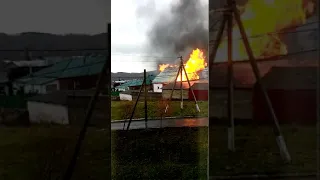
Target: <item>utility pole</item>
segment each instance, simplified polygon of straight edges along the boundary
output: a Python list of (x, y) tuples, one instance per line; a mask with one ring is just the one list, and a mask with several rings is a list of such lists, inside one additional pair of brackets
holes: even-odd
[[(106, 57), (106, 61), (103, 66), (97, 82), (96, 89), (94, 95), (92, 96), (86, 111), (86, 115), (84, 121), (84, 123), (79, 135), (78, 140), (76, 144), (74, 152), (63, 179), (65, 180), (69, 180), (71, 179), (77, 162), (78, 156), (79, 153), (88, 128), (89, 122), (92, 116), (94, 108), (98, 99), (99, 93), (100, 95), (101, 87), (102, 89), (107, 81), (108, 83), (108, 88), (107, 86), (108, 92), (107, 91), (108, 100), (107, 104), (108, 102), (107, 108), (111, 110), (111, 98), (110, 84), (111, 76), (111, 23), (109, 23), (108, 26), (108, 39), (107, 37), (108, 45), (108, 54)], [(112, 121), (110, 121), (111, 117), (109, 112), (109, 118), (107, 118), (107, 120), (111, 122)], [(110, 133), (109, 135), (108, 140), (110, 137)], [(106, 78), (108, 78), (108, 79), (106, 82)], [(109, 131), (111, 127), (109, 126)], [(110, 145), (110, 140), (108, 144)]]
[[(234, 108), (234, 95), (233, 88), (234, 90), (233, 77), (233, 71), (232, 52), (232, 39), (233, 13), (230, 11), (228, 11), (227, 15), (228, 21), (227, 26), (228, 46), (228, 120), (229, 124), (228, 129), (228, 149), (233, 152), (235, 151), (234, 123), (234, 116), (233, 118), (234, 112), (233, 113)], [(228, 6), (231, 7), (232, 5), (232, 0), (228, 0)]]
[(146, 130), (148, 127), (147, 123), (148, 119), (148, 113), (147, 98), (147, 92), (148, 94), (147, 90), (147, 86), (146, 84), (147, 78), (146, 69), (144, 69), (144, 82), (143, 80), (144, 88), (144, 102), (145, 118), (145, 126)]
[[(180, 92), (181, 100), (181, 106), (180, 104), (181, 112), (181, 117), (183, 117), (183, 72), (181, 69), (180, 74), (180, 86), (181, 94)], [(180, 65), (181, 67), (184, 66), (182, 56), (180, 58), (181, 62), (180, 60)]]

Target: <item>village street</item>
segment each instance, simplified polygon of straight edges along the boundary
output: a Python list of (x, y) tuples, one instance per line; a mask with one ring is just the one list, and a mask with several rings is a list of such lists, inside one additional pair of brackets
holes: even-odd
[[(208, 126), (208, 118), (181, 118), (179, 119), (163, 119), (162, 121), (160, 120), (148, 120), (148, 122), (147, 124), (148, 128), (152, 128), (171, 127), (195, 127)], [(145, 127), (145, 121), (143, 120), (133, 120), (130, 125), (130, 129), (144, 129)], [(124, 122), (122, 121), (118, 121), (120, 122), (112, 122), (111, 125), (111, 129), (114, 130), (122, 130)], [(127, 127), (128, 122), (127, 120), (125, 128), (126, 127)]]

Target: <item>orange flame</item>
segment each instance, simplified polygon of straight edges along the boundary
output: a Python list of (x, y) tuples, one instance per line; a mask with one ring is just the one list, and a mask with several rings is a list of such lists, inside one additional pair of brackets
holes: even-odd
[[(199, 71), (200, 71), (206, 68), (207, 64), (205, 61), (205, 57), (203, 52), (199, 49), (195, 49), (190, 55), (190, 57), (189, 59), (184, 66), (189, 80), (198, 80), (199, 78), (199, 74), (198, 76)], [(182, 77), (182, 81), (187, 81), (187, 78), (184, 71), (183, 72)], [(177, 79), (177, 81), (181, 81), (181, 75), (179, 75)]]
[[(200, 49), (196, 49), (190, 54), (190, 58), (189, 59), (184, 66), (188, 76), (189, 80), (198, 80), (199, 78), (198, 72), (199, 74), (199, 72), (207, 67), (207, 62), (206, 64), (204, 53)], [(178, 65), (166, 64), (160, 64), (159, 67), (159, 71), (161, 72), (165, 70), (166, 68), (171, 67), (179, 67)], [(182, 81), (187, 81), (187, 79), (184, 71), (183, 70)], [(179, 75), (177, 79), (177, 81), (181, 81), (181, 75), (179, 72)]]
[(166, 68), (171, 67), (179, 67), (177, 65), (165, 64), (160, 64), (159, 67), (159, 71), (161, 72), (165, 70)]
[[(274, 56), (287, 54), (287, 46), (281, 41), (279, 33), (274, 33), (285, 30), (283, 29), (293, 28), (306, 23), (308, 17), (315, 13), (315, 0), (249, 0), (244, 7), (239, 7), (240, 12), (242, 10), (241, 19), (247, 35), (255, 58), (265, 58)], [(248, 59), (238, 26), (233, 26), (233, 58), (237, 60), (243, 60)], [(225, 61), (227, 53), (227, 37), (225, 37), (218, 49), (216, 57), (217, 61)]]

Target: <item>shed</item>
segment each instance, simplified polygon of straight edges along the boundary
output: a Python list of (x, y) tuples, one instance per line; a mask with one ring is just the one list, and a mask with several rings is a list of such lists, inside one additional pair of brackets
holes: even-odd
[[(193, 84), (191, 88), (192, 88), (193, 91), (196, 98), (196, 100), (201, 101), (208, 101), (208, 96), (209, 86), (208, 82), (197, 82)], [(189, 100), (194, 100), (194, 98), (192, 94), (192, 92), (190, 89), (189, 94)]]
[[(141, 87), (143, 83), (143, 79), (135, 79), (131, 80), (121, 85), (116, 87), (115, 89), (119, 90), (119, 91), (136, 90), (140, 90)], [(155, 77), (152, 73), (151, 75), (148, 75), (146, 81), (147, 88), (148, 90), (152, 89), (152, 82)]]
[[(166, 85), (162, 88), (162, 97), (165, 99), (169, 99), (171, 94), (172, 89), (174, 85), (174, 83), (170, 83)], [(181, 82), (176, 82), (172, 97), (172, 100), (179, 99), (181, 99), (181, 87), (180, 89)], [(182, 82), (182, 88), (183, 90), (182, 95), (185, 100), (189, 99), (189, 90), (190, 88), (188, 82)], [(190, 81), (191, 86), (196, 82), (194, 81)]]
[[(266, 89), (274, 109), (276, 115), (280, 122), (286, 122), (315, 123), (317, 118), (317, 113), (316, 109), (317, 105), (316, 101), (317, 95), (316, 96), (317, 73), (318, 67), (272, 67), (271, 69), (261, 80)], [(267, 108), (266, 104), (259, 87), (255, 84), (254, 88), (253, 101), (253, 118), (257, 121), (268, 121), (272, 122), (270, 114)]]

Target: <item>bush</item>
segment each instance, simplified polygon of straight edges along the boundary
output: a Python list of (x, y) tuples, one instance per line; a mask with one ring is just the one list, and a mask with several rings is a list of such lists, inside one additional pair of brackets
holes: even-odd
[(120, 117), (123, 119), (129, 119), (131, 115), (134, 105), (134, 102), (132, 101), (124, 101), (120, 103), (119, 109)]

